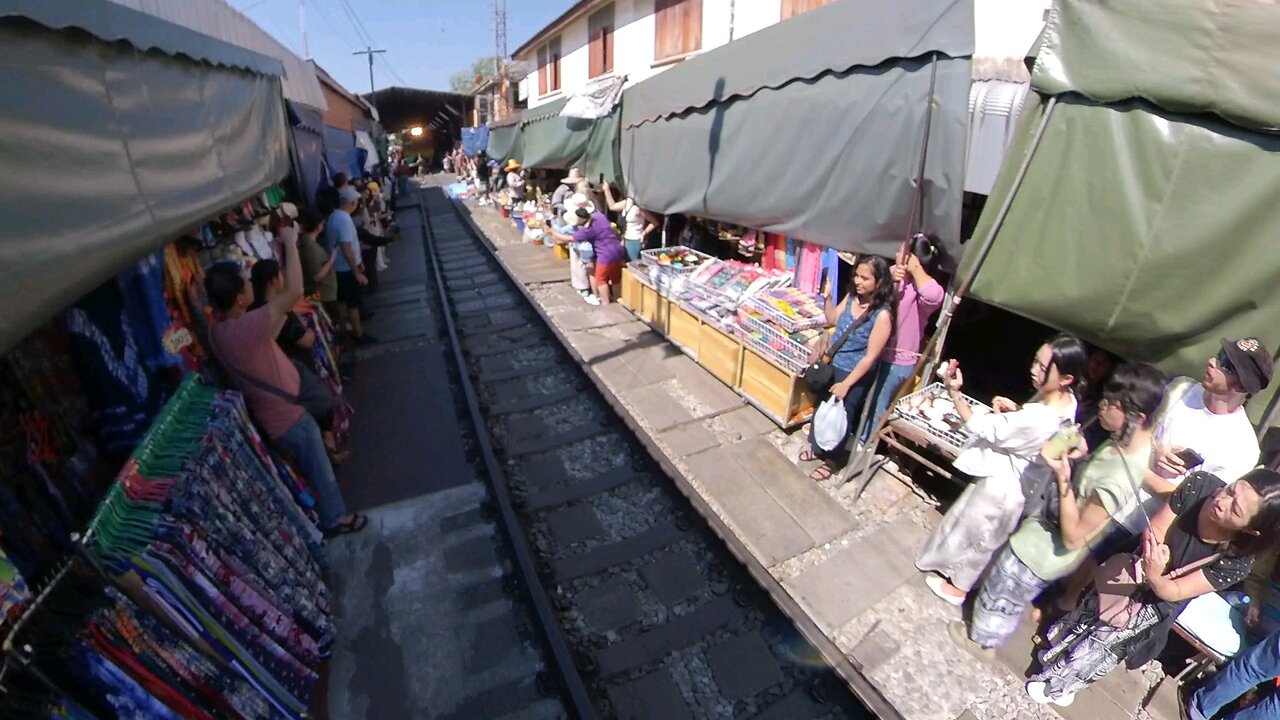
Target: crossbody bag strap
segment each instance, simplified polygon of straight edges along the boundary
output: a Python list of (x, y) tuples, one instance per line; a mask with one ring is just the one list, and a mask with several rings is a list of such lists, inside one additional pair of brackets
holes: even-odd
[(209, 337), (212, 348), (221, 361), (222, 366), (231, 371), (236, 377), (258, 389), (278, 397), (293, 405), (301, 405), (300, 396), (296, 394), (291, 394), (279, 387), (261, 380), (244, 372), (223, 358), (215, 337), (215, 327), (209, 328)]
[(873, 313), (869, 311), (865, 315), (858, 319), (846, 329), (831, 347), (823, 355), (830, 361), (851, 335), (855, 331), (870, 318)]
[(1174, 579), (1183, 577), (1214, 562), (1218, 559), (1222, 557), (1223, 553), (1219, 552), (1202, 559), (1177, 568), (1166, 575), (1168, 577)]

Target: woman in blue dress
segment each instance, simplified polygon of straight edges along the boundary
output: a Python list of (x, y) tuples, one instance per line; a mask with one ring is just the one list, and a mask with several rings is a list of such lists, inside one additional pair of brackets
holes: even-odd
[(888, 262), (879, 256), (864, 255), (857, 258), (852, 291), (836, 306), (834, 302), (834, 288), (830, 289), (826, 307), (828, 321), (836, 324), (829, 342), (835, 342), (853, 328), (830, 360), (835, 370), (835, 381), (830, 394), (842, 399), (848, 418), (848, 428), (845, 440), (831, 450), (823, 450), (815, 441), (812, 427), (809, 433), (809, 447), (799, 455), (802, 461), (822, 460), (823, 464), (811, 473), (810, 478), (816, 481), (825, 480), (847, 463), (850, 456), (849, 437), (857, 430), (865, 400), (876, 376), (875, 367), (893, 332), (896, 296)]

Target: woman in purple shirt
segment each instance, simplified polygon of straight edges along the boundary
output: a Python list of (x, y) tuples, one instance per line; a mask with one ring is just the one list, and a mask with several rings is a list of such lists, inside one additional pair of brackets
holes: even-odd
[(595, 257), (594, 275), (590, 279), (592, 289), (601, 304), (609, 304), (620, 289), (622, 268), (625, 258), (625, 250), (619, 237), (608, 218), (602, 213), (594, 211), (594, 206), (588, 203), (589, 207), (578, 208), (577, 213), (579, 228), (569, 237), (553, 230), (549, 233), (560, 243), (575, 242), (580, 243), (587, 242), (591, 244)]
[(860, 441), (865, 445), (887, 410), (890, 402), (903, 382), (909, 379), (919, 356), (924, 331), (931, 317), (941, 307), (944, 297), (944, 288), (932, 277), (941, 263), (943, 251), (936, 237), (918, 234), (900, 248), (894, 266), (890, 269), (897, 286), (898, 308), (893, 336), (881, 357), (874, 393), (874, 414), (863, 431)]

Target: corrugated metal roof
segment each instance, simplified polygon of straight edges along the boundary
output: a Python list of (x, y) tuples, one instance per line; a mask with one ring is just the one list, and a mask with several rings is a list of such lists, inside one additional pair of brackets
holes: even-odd
[(328, 107), (312, 66), (294, 53), (255, 23), (223, 0), (109, 0), (114, 3), (148, 14), (240, 47), (280, 60), (286, 70), (282, 82), (284, 95), (287, 100), (323, 110)]

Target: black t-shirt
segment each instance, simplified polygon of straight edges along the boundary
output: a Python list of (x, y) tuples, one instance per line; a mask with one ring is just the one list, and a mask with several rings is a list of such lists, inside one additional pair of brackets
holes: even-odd
[[(1183, 481), (1170, 497), (1169, 506), (1177, 515), (1166, 534), (1165, 544), (1170, 548), (1169, 572), (1223, 551), (1222, 546), (1204, 542), (1197, 535), (1198, 518), (1204, 504), (1217, 489), (1225, 486), (1224, 482), (1213, 474), (1197, 471)], [(1253, 556), (1234, 557), (1223, 555), (1208, 564), (1200, 567), (1214, 589), (1219, 590), (1235, 585), (1245, 579), (1253, 564)], [(1157, 607), (1164, 618), (1181, 610), (1187, 601), (1173, 602), (1161, 601)]]

